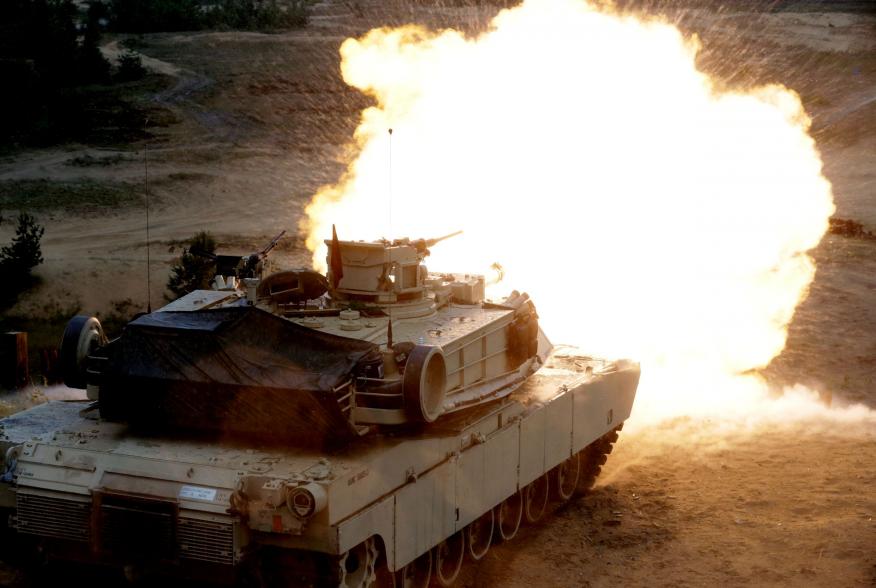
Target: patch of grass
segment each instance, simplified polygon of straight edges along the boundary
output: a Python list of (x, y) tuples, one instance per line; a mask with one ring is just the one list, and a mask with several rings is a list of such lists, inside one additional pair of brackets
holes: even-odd
[(214, 178), (210, 174), (197, 172), (171, 172), (166, 177), (165, 181), (172, 182), (204, 182)]
[[(219, 234), (215, 236), (217, 244), (217, 253), (222, 254), (239, 254), (243, 255), (259, 251), (272, 241), (276, 234), (264, 234), (259, 236), (232, 234)], [(304, 240), (300, 235), (287, 234), (279, 240), (273, 251), (297, 252), (305, 249)], [(175, 253), (178, 247), (186, 246), (188, 239), (170, 239), (160, 242), (168, 247), (168, 253)]]
[(89, 154), (84, 154), (72, 158), (64, 163), (65, 165), (79, 167), (106, 167), (118, 164), (126, 161), (130, 161), (132, 158), (126, 155), (118, 154), (96, 157)]
[(872, 241), (876, 241), (876, 233), (869, 230), (861, 223), (851, 219), (845, 219), (833, 217), (829, 219), (829, 233), (845, 237)]
[(178, 122), (178, 118), (170, 109), (158, 106), (148, 98), (170, 87), (175, 81), (173, 77), (159, 74), (150, 74), (138, 80), (107, 85), (95, 84), (63, 89), (45, 99), (51, 102), (30, 117), (21, 120), (17, 127), (0, 132), (0, 156), (17, 153), (22, 148), (42, 147), (73, 142), (108, 148), (128, 147), (131, 143), (151, 137), (151, 133), (144, 131), (144, 121), (148, 116), (150, 128), (169, 126)]
[(69, 211), (95, 211), (111, 207), (131, 206), (142, 204), (142, 187), (119, 183), (109, 184), (87, 180), (76, 182), (58, 182), (46, 180), (9, 180), (0, 182), (0, 208), (7, 210), (25, 210), (32, 211), (58, 209)]
[(110, 26), (117, 32), (140, 33), (213, 29), (220, 30), (259, 30), (266, 31), (304, 27), (308, 21), (308, 10), (311, 0), (218, 0), (207, 2), (200, 0), (111, 0), (108, 6)]
[(99, 312), (95, 315), (100, 320), (105, 333), (111, 339), (118, 337), (121, 333), (123, 328), (142, 310), (135, 304), (131, 298), (126, 298), (119, 300), (114, 300), (109, 303), (111, 308), (105, 315)]

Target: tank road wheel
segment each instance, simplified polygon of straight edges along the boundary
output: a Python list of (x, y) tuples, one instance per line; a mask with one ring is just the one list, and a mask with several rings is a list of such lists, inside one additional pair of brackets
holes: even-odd
[(531, 524), (540, 520), (546, 511), (549, 495), (549, 474), (544, 474), (525, 487), (523, 491), (524, 501), (523, 517), (527, 523)]
[(337, 560), (338, 564), (337, 572), (339, 579), (338, 588), (367, 588), (373, 585), (377, 579), (376, 572), (376, 566), (379, 553), (373, 538), (369, 538), (345, 553)]
[(463, 532), (458, 532), (444, 541), (435, 548), (433, 557), (435, 569), (434, 574), (438, 584), (443, 587), (448, 587), (452, 585), (460, 573), (465, 553), (465, 538)]
[(566, 501), (570, 499), (576, 491), (580, 477), (581, 469), (580, 458), (578, 454), (575, 454), (557, 466), (554, 470), (555, 474), (556, 498), (562, 501)]
[(477, 561), (482, 559), (488, 551), (490, 546), (494, 527), (494, 510), (490, 509), (480, 517), (468, 525), (465, 529), (466, 543), (468, 553), (472, 560)]
[(407, 565), (398, 572), (398, 579), (396, 583), (397, 588), (427, 588), (430, 584), (432, 572), (432, 551), (429, 550)]
[(509, 541), (515, 536), (520, 526), (524, 510), (523, 505), (524, 501), (523, 494), (518, 491), (500, 504), (496, 510), (496, 527), (499, 538), (503, 541)]

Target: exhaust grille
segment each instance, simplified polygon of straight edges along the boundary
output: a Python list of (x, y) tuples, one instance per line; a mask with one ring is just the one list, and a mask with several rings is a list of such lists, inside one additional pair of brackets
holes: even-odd
[(179, 545), (179, 557), (190, 559), (230, 565), (234, 564), (234, 545), (233, 524), (180, 517), (177, 530)]
[(100, 517), (99, 526), (101, 551), (116, 555), (132, 555), (163, 560), (173, 560), (175, 555), (175, 505), (168, 502), (134, 498), (125, 496), (103, 495), (100, 502)]
[(91, 502), (87, 499), (78, 500), (73, 496), (61, 498), (35, 494), (30, 494), (19, 491), (16, 498), (17, 506), (17, 528), (18, 532), (74, 541), (85, 542), (91, 541), (91, 529), (90, 522), (91, 514)]
[[(17, 495), (17, 531), (51, 538), (88, 543), (94, 540), (104, 555), (119, 557), (133, 556), (168, 561), (178, 558), (233, 566), (235, 562), (234, 520), (212, 521), (178, 515), (175, 503), (116, 495), (100, 495), (94, 507), (88, 498), (74, 495), (58, 496), (35, 494), (19, 491)], [(98, 516), (96, 534), (92, 535), (92, 513)]]

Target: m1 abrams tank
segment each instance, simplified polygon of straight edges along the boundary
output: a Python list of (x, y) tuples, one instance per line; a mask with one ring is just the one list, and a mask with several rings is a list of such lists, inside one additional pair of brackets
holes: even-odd
[(526, 295), (516, 293), (500, 303), (485, 302), (483, 276), (430, 274), (421, 263), (438, 240), (340, 241), (334, 235), (329, 244), (327, 276), (306, 270), (216, 277), (214, 290), (199, 290), (128, 324), (119, 338), (108, 342), (94, 317), (74, 317), (64, 334), (61, 353), (67, 385), (87, 389), (91, 402), (48, 404), (3, 420), (5, 463), (0, 505), (11, 510), (14, 529), (40, 542), (44, 553), (164, 574), (203, 575), (214, 581), (240, 577), (270, 585), (402, 586), (452, 585), (466, 556), (480, 560), (494, 541), (512, 539), (522, 521), (538, 522), (552, 497), (563, 501), (591, 485), (631, 409), (640, 372), (637, 364), (554, 352), (538, 327), (536, 309)]

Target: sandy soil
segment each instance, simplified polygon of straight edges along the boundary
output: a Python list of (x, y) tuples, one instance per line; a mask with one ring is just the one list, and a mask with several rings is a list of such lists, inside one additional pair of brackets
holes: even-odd
[[(827, 421), (728, 430), (714, 423), (685, 421), (623, 434), (594, 493), (559, 510), (549, 522), (524, 530), (512, 544), (496, 547), (481, 564), (468, 566), (463, 586), (767, 585), (876, 586), (876, 426)], [(210, 230), (241, 252), (284, 228), (293, 233), (305, 202), (320, 184), (335, 180), (344, 167), (348, 142), (365, 98), (347, 89), (339, 79), (337, 49), (342, 40), (377, 25), (413, 21), (477, 29), (491, 16), (491, 9), (374, 2), (360, 2), (361, 16), (343, 2), (320, 2), (308, 29), (275, 35), (229, 32), (146, 36), (141, 51), (151, 59), (146, 64), (168, 78), (167, 89), (151, 98), (156, 106), (172, 112), (178, 123), (152, 129), (148, 149), (151, 210), (153, 301), (160, 300), (175, 242), (201, 229)], [(757, 3), (724, 3), (720, 12), (707, 2), (673, 3), (667, 16), (703, 39), (702, 66), (730, 85), (780, 81), (798, 91), (813, 119), (813, 127), (837, 201), (838, 215), (876, 227), (876, 15), (861, 12), (866, 3), (838, 2), (832, 12), (811, 2), (772, 3), (762, 11)], [(836, 403), (859, 402), (876, 409), (876, 243), (831, 236), (815, 251), (819, 274), (791, 327), (788, 348), (765, 372), (777, 383), (808, 383), (831, 392)], [(43, 211), (46, 286), (22, 301), (13, 313), (32, 314), (76, 303), (91, 311), (105, 311), (111, 302), (127, 298), (144, 307), (144, 215), (140, 205), (108, 210), (71, 205), (68, 209)], [(0, 182), (49, 178), (60, 183), (89, 179), (137, 192), (142, 188), (144, 144), (113, 152), (80, 146), (26, 153), (0, 162)], [(80, 167), (68, 163), (82, 154), (100, 157), (124, 156), (112, 165)], [(307, 257), (293, 238), (281, 254), (284, 263), (305, 264)], [(16, 570), (0, 567), (0, 584), (14, 581)]]
[(483, 563), (469, 570), (468, 586), (715, 586), (872, 586), (876, 581), (876, 523), (876, 495), (871, 491), (876, 479), (876, 431), (819, 430), (792, 427), (727, 434), (707, 424), (687, 422), (622, 437), (593, 493), (558, 510), (548, 524), (524, 530), (514, 543), (494, 548)]

